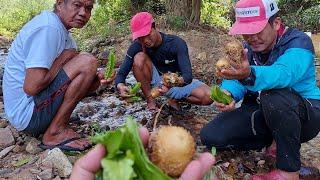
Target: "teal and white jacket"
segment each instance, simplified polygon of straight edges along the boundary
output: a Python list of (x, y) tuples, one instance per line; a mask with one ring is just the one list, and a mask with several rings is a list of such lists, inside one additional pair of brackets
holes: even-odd
[(251, 66), (254, 69), (256, 78), (253, 86), (245, 86), (237, 80), (222, 80), (221, 88), (230, 92), (237, 103), (239, 101), (244, 97), (246, 93), (252, 93), (265, 90), (287, 88), (291, 88), (300, 94), (303, 98), (312, 99), (320, 99), (320, 90), (316, 84), (316, 69), (314, 63), (314, 49), (311, 38), (304, 33), (296, 29), (288, 28), (283, 35), (278, 37), (278, 41), (271, 52), (267, 61), (262, 65), (259, 61), (259, 54), (253, 52), (248, 44), (245, 43), (245, 47), (248, 48), (248, 59)]

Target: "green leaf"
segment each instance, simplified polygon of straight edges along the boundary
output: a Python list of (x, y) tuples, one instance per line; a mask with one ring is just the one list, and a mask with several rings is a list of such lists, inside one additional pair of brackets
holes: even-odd
[(171, 178), (166, 175), (156, 166), (150, 161), (145, 150), (139, 135), (138, 128), (136, 121), (132, 117), (128, 117), (125, 125), (113, 131), (109, 131), (103, 134), (98, 135), (92, 138), (93, 143), (100, 143), (104, 145), (108, 153), (102, 161), (103, 175), (99, 174), (96, 178), (100, 178), (103, 176), (103, 179), (130, 179), (135, 178), (145, 180), (149, 179), (166, 180)]
[(129, 180), (135, 177), (137, 176), (135, 175), (133, 167), (134, 161), (126, 156), (123, 157), (118, 159), (119, 160), (114, 159), (110, 159), (104, 158), (101, 163), (104, 170), (103, 171), (103, 179), (114, 180), (119, 180), (117, 179), (125, 180)]
[(211, 95), (210, 97), (213, 101), (221, 103), (226, 104), (226, 105), (231, 103), (233, 100), (231, 96), (224, 93), (218, 85), (213, 85), (211, 88)]
[(104, 73), (105, 79), (106, 79), (110, 78), (113, 73), (115, 67), (116, 59), (115, 55), (114, 50), (111, 50), (108, 57), (108, 61), (107, 66), (105, 70), (105, 75)]
[(212, 155), (215, 156), (216, 154), (216, 148), (213, 146), (211, 150)]
[(129, 94), (133, 96), (135, 96), (140, 89), (141, 87), (141, 83), (139, 82), (138, 81), (135, 85), (129, 88)]

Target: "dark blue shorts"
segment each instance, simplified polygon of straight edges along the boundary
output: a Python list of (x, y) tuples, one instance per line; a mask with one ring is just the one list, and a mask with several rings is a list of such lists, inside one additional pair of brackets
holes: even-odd
[(24, 131), (25, 132), (34, 136), (37, 136), (45, 132), (49, 126), (56, 114), (63, 101), (65, 93), (71, 81), (63, 69), (61, 69), (55, 78), (49, 86), (34, 97), (35, 106), (34, 108), (32, 117), (28, 126)]

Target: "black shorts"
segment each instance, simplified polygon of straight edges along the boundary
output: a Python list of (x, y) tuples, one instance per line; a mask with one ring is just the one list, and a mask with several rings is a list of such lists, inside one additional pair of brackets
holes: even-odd
[(37, 136), (45, 132), (49, 126), (56, 114), (63, 101), (65, 93), (71, 81), (63, 69), (61, 69), (55, 78), (49, 86), (34, 97), (35, 104), (32, 117), (27, 128), (23, 131), (34, 136)]

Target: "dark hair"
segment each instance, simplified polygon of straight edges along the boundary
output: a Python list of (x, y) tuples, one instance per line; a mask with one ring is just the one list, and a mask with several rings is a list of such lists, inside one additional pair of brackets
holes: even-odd
[(274, 20), (278, 17), (279, 17), (279, 12), (277, 12), (277, 13), (273, 15), (268, 19), (268, 23), (271, 25), (273, 25)]
[(155, 23), (154, 21), (151, 26), (151, 28), (156, 28)]

